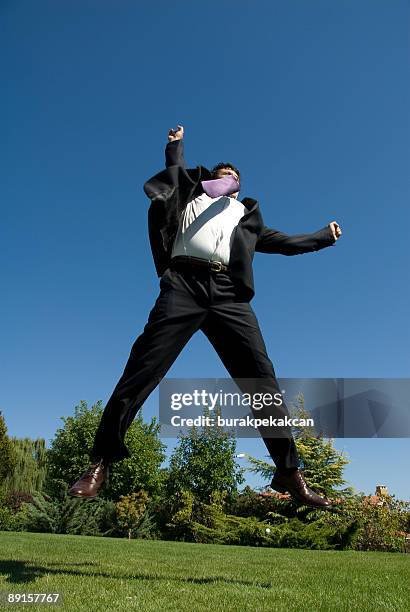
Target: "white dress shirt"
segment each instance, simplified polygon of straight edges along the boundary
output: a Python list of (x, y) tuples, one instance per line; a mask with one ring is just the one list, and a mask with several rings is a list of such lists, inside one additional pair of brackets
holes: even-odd
[(211, 198), (205, 192), (187, 204), (180, 219), (178, 231), (173, 246), (171, 257), (182, 255), (193, 256), (208, 260), (217, 260), (228, 266), (230, 256), (230, 252), (234, 229), (247, 210), (245, 206), (237, 199), (227, 196), (220, 196), (216, 198)]

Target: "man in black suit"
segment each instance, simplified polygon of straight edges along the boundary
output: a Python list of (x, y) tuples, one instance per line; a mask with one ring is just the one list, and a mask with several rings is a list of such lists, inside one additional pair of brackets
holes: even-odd
[[(123, 373), (104, 410), (90, 454), (91, 465), (69, 491), (72, 496), (94, 498), (108, 476), (109, 465), (130, 456), (124, 441), (126, 432), (144, 401), (165, 375), (187, 342), (196, 331), (200, 330), (208, 337), (229, 373), (244, 392), (260, 391), (280, 394), (278, 383), (250, 302), (254, 295), (252, 262), (255, 251), (291, 255), (315, 251), (333, 245), (342, 233), (339, 225), (334, 221), (312, 234), (288, 235), (264, 225), (258, 202), (251, 198), (238, 199), (240, 188), (240, 172), (233, 164), (221, 162), (210, 171), (202, 166), (187, 170), (183, 156), (183, 126), (169, 131), (165, 154), (166, 168), (144, 183), (144, 190), (151, 201), (148, 216), (150, 245), (160, 282), (160, 292), (142, 333), (133, 345)], [(309, 489), (299, 468), (299, 459), (290, 428), (285, 427), (274, 432), (265, 428), (258, 429), (277, 468), (271, 486), (279, 492), (288, 491), (298, 502), (319, 508), (329, 508), (330, 502)], [(270, 415), (283, 417), (289, 414), (283, 402), (281, 406), (265, 407), (257, 415), (263, 418)]]

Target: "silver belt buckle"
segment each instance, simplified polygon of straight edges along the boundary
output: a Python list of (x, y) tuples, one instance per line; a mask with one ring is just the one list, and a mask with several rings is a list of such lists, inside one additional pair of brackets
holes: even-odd
[(211, 260), (210, 262), (210, 266), (211, 270), (217, 272), (221, 272), (222, 270), (223, 265), (222, 262), (218, 261), (215, 261)]

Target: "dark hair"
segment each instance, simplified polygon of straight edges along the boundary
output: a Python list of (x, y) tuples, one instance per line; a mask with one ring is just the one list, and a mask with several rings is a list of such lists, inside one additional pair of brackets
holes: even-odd
[(240, 173), (238, 169), (232, 164), (228, 162), (220, 162), (212, 168), (211, 171), (212, 176), (214, 177), (216, 173), (219, 169), (228, 168), (236, 172), (238, 176), (239, 180), (240, 178)]

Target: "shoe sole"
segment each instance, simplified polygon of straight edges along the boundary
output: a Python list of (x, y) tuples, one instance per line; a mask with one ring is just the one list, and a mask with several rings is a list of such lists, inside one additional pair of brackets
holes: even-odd
[(92, 496), (88, 495), (83, 495), (81, 494), (68, 492), (68, 496), (69, 495), (73, 497), (85, 499), (94, 499), (97, 497), (98, 493), (97, 494)]
[(281, 493), (289, 493), (294, 501), (296, 501), (301, 504), (317, 509), (326, 509), (324, 510), (332, 509), (332, 505), (327, 505), (325, 506), (312, 504), (300, 499), (299, 499), (293, 495), (290, 491), (281, 485), (275, 483), (271, 483), (271, 488)]
[(271, 488), (272, 488), (277, 491), (281, 493), (287, 493), (288, 491), (286, 488), (278, 484), (271, 483)]

